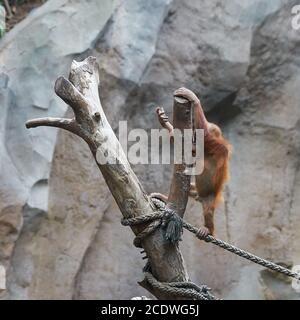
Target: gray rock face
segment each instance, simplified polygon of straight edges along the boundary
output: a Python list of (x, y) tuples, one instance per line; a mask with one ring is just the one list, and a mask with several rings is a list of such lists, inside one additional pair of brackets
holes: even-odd
[[(27, 119), (38, 116), (63, 116), (66, 108), (53, 92), (53, 86), (58, 74), (67, 75), (71, 61), (75, 55), (88, 49), (101, 31), (110, 17), (115, 5), (113, 1), (102, 1), (101, 8), (96, 1), (84, 2), (80, 1), (54, 0), (48, 2), (31, 14), (2, 39), (0, 45), (0, 59), (1, 63), (0, 78), (0, 103), (2, 112), (0, 129), (2, 142), (0, 149), (1, 157), (0, 178), (1, 182), (0, 205), (0, 255), (1, 263), (10, 270), (9, 275), (12, 285), (9, 289), (13, 298), (25, 298), (30, 296), (27, 292), (28, 283), (32, 283), (32, 276), (34, 272), (34, 264), (30, 256), (23, 247), (25, 240), (20, 243), (21, 248), (16, 248), (14, 257), (12, 257), (15, 242), (25, 231), (28, 222), (32, 231), (23, 237), (32, 237), (38, 227), (36, 220), (47, 219), (48, 201), (48, 181), (55, 144), (57, 131), (44, 129), (29, 132), (25, 128), (24, 124)], [(16, 268), (10, 265), (11, 259), (16, 259)]]
[[(243, 114), (228, 126), (228, 133), (232, 140), (239, 148), (232, 164), (234, 170), (228, 198), (228, 212), (239, 212), (239, 217), (235, 226), (231, 225), (232, 241), (236, 241), (261, 255), (276, 261), (297, 264), (299, 260), (299, 251), (297, 242), (299, 222), (299, 214), (295, 211), (300, 193), (298, 187), (299, 155), (300, 95), (297, 89), (300, 81), (299, 70), (299, 58), (297, 54), (300, 48), (300, 41), (296, 31), (291, 28), (290, 13), (291, 5), (286, 5), (279, 12), (267, 18), (264, 23), (254, 31), (251, 51), (251, 63), (248, 70), (246, 82), (241, 90), (235, 103), (243, 110)], [(264, 288), (263, 292), (266, 297), (283, 298), (297, 298), (290, 287), (285, 286), (281, 279), (270, 281), (270, 275), (261, 272), (260, 284)], [(247, 221), (242, 234), (238, 232), (238, 225)], [(253, 272), (249, 269), (243, 269), (242, 274), (251, 276)], [(237, 292), (234, 286), (229, 296), (236, 297)], [(239, 290), (248, 285), (245, 280), (245, 284), (238, 284)], [(249, 292), (249, 297), (253, 297), (253, 293)], [(249, 200), (244, 202), (244, 197)], [(238, 166), (239, 172), (235, 170)]]
[[(68, 133), (49, 128), (25, 130), (24, 124), (27, 119), (44, 116), (63, 116), (67, 109), (54, 93), (52, 84), (59, 75), (66, 75), (73, 57), (80, 59), (92, 54), (98, 58), (101, 70), (101, 98), (109, 120), (117, 132), (119, 120), (128, 120), (128, 128), (159, 128), (154, 111), (157, 104), (163, 105), (171, 118), (172, 90), (184, 85), (192, 89), (200, 96), (209, 118), (220, 123), (234, 148), (231, 169), (231, 181), (226, 188), (224, 204), (216, 211), (216, 227), (218, 237), (275, 262), (284, 262), (290, 265), (300, 263), (299, 237), (300, 217), (299, 131), (300, 127), (299, 84), (299, 32), (291, 29), (291, 8), (295, 1), (241, 1), (153, 0), (100, 1), (70, 1), (49, 0), (6, 35), (0, 42), (0, 103), (2, 110), (0, 121), (0, 182), (0, 264), (4, 265), (8, 274), (8, 290), (0, 296), (5, 299), (119, 299), (150, 295), (136, 283), (142, 279), (142, 269), (144, 262), (136, 248), (132, 246), (133, 235), (130, 230), (120, 226), (120, 213), (92, 159), (90, 152), (84, 142)], [(217, 294), (225, 298), (268, 299), (297, 297), (288, 281), (209, 244), (201, 243), (185, 232), (181, 245), (192, 280), (199, 284), (206, 283)], [(134, 169), (147, 191), (168, 192), (171, 171), (171, 166), (149, 165), (135, 165)], [(190, 199), (185, 218), (197, 226), (203, 222), (199, 204)]]

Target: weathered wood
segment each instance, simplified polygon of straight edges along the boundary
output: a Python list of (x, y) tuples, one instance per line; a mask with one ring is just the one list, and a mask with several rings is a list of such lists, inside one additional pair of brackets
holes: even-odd
[[(59, 77), (55, 85), (55, 92), (60, 97), (74, 110), (75, 119), (58, 119), (48, 118), (31, 120), (26, 123), (27, 128), (42, 126), (55, 126), (69, 131), (83, 138), (88, 144), (100, 170), (103, 175), (108, 186), (124, 217), (128, 218), (153, 213), (155, 209), (150, 197), (147, 195), (129, 164), (120, 144), (107, 120), (100, 101), (98, 89), (99, 83), (99, 67), (94, 57), (90, 57), (81, 62), (72, 62), (69, 80)], [(166, 243), (163, 236), (163, 232), (161, 227), (142, 241), (142, 245), (148, 257), (153, 275), (160, 281), (168, 282), (179, 281), (187, 281), (188, 277), (182, 256), (177, 244)], [(175, 177), (174, 186), (174, 194), (179, 195), (184, 202), (184, 210), (187, 200), (187, 193), (181, 191), (180, 186), (187, 183), (178, 173)], [(179, 98), (174, 98), (174, 106), (179, 113), (184, 112), (190, 107), (188, 102)], [(167, 295), (152, 289), (143, 282), (144, 286), (159, 299), (179, 299), (176, 297)], [(99, 164), (99, 157), (104, 156), (112, 157), (117, 156), (117, 164)], [(131, 229), (137, 235), (145, 226), (135, 226)], [(182, 167), (178, 167), (180, 172), (182, 171)]]
[(3, 1), (4, 5), (5, 8), (7, 13), (7, 18), (10, 19), (13, 15), (10, 5), (8, 1), (9, 0), (5, 0)]
[[(183, 156), (184, 154), (184, 141), (182, 139), (181, 148), (182, 164), (174, 164), (173, 173), (168, 199), (167, 206), (175, 211), (179, 216), (183, 217), (185, 212), (188, 199), (191, 177), (185, 173), (186, 167)], [(184, 138), (184, 129), (192, 129), (191, 104), (188, 100), (178, 97), (174, 97), (173, 116), (173, 125), (174, 129), (180, 130), (183, 139)], [(174, 138), (176, 140), (176, 132)]]

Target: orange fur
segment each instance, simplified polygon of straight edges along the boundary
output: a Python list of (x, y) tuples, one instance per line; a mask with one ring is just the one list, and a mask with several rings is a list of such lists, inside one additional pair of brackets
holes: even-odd
[[(204, 129), (204, 170), (200, 175), (196, 175), (195, 179), (196, 181), (195, 186), (191, 186), (190, 191), (190, 195), (199, 199), (202, 205), (205, 223), (209, 233), (214, 234), (214, 211), (223, 198), (222, 196), (225, 183), (229, 180), (229, 162), (231, 151), (231, 146), (227, 140), (223, 136), (220, 128), (216, 125), (207, 121), (199, 99), (192, 91), (183, 87), (178, 89), (174, 93), (175, 96), (183, 97), (192, 102), (194, 109), (194, 129)], [(198, 196), (194, 195), (197, 193)]]
[(223, 136), (220, 128), (216, 125), (207, 121), (204, 114), (201, 104), (197, 97), (187, 89), (183, 89), (182, 91), (185, 95), (194, 101), (195, 113), (195, 129), (204, 129), (204, 169), (201, 175), (196, 176), (196, 186), (198, 197), (202, 204), (205, 223), (205, 226), (211, 234), (214, 234), (214, 211), (223, 199), (223, 189), (225, 184), (229, 178), (229, 160), (231, 151), (231, 147), (228, 141)]
[(223, 137), (220, 129), (215, 124), (208, 123), (208, 128), (209, 128), (204, 140), (204, 158), (205, 162), (204, 169), (201, 175), (196, 176), (196, 186), (199, 198), (202, 204), (205, 224), (211, 234), (214, 234), (214, 211), (223, 199), (223, 189), (225, 184), (229, 178), (229, 162), (231, 150), (231, 147), (227, 140)]
[(210, 134), (206, 138), (204, 142), (204, 153), (205, 157), (212, 157), (216, 163), (214, 172), (212, 180), (213, 182), (215, 198), (214, 208), (216, 208), (218, 204), (222, 201), (222, 194), (225, 183), (229, 180), (229, 162), (231, 151), (231, 146), (225, 138), (220, 133), (220, 136), (216, 137)]

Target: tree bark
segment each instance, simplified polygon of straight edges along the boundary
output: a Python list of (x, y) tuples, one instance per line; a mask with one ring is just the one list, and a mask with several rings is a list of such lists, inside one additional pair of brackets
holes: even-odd
[[(44, 118), (31, 120), (26, 123), (27, 128), (42, 126), (53, 126), (67, 130), (81, 137), (86, 141), (109, 188), (122, 213), (123, 217), (128, 218), (146, 214), (151, 214), (156, 210), (150, 198), (144, 190), (125, 156), (119, 142), (107, 120), (100, 101), (98, 89), (99, 83), (99, 67), (94, 57), (89, 57), (81, 62), (73, 61), (68, 81), (62, 77), (58, 78), (55, 84), (55, 93), (72, 108), (75, 117), (71, 119)], [(177, 244), (165, 243), (162, 229), (158, 228), (154, 233), (142, 240), (142, 245), (148, 257), (152, 273), (157, 280), (165, 282), (188, 281), (188, 276), (182, 255)], [(183, 216), (187, 201), (188, 194), (189, 176), (183, 176), (184, 165), (176, 165), (174, 169), (174, 173), (170, 191), (169, 199), (173, 206), (180, 211), (180, 215)], [(182, 129), (190, 127), (186, 120), (191, 109), (191, 105), (187, 100), (174, 97), (174, 125)], [(149, 284), (144, 281), (140, 284), (146, 288), (159, 299), (177, 299), (181, 297), (170, 296), (151, 288)], [(111, 157), (117, 156), (117, 164), (99, 164), (99, 157), (104, 156)], [(146, 225), (141, 226), (133, 226), (132, 230), (136, 235), (144, 229)]]
[[(167, 207), (174, 210), (180, 217), (183, 217), (185, 212), (189, 193), (191, 176), (185, 173), (186, 167), (184, 160), (183, 156), (181, 164), (174, 164), (173, 173), (168, 200)], [(191, 112), (191, 103), (185, 99), (178, 97), (174, 97), (173, 116), (173, 125), (174, 129), (179, 129), (181, 133), (182, 139), (181, 150), (181, 154), (184, 155), (184, 129), (192, 129)], [(176, 133), (174, 138), (176, 139)]]
[(12, 16), (13, 15), (12, 12), (10, 5), (8, 1), (9, 0), (5, 0), (3, 1), (4, 5), (4, 6), (6, 10), (7, 14), (7, 18), (10, 19)]

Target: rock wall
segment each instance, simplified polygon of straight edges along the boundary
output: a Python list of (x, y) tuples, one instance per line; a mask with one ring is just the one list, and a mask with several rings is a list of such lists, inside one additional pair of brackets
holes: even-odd
[[(66, 74), (73, 58), (80, 59), (92, 54), (98, 58), (101, 70), (101, 98), (109, 120), (117, 132), (118, 120), (128, 120), (128, 128), (159, 128), (154, 111), (157, 104), (163, 105), (171, 117), (172, 92), (180, 86), (188, 86), (200, 96), (209, 118), (219, 123), (234, 147), (231, 168), (231, 180), (225, 191), (225, 202), (216, 212), (217, 237), (277, 262), (284, 262), (290, 266), (300, 262), (299, 230), (300, 224), (299, 207), (300, 178), (299, 171), (300, 118), (299, 91), (299, 33), (291, 28), (291, 8), (297, 1), (280, 0), (230, 1), (129, 0), (119, 1), (67, 1), (49, 0), (6, 35), (0, 42), (0, 103), (2, 110), (0, 121), (1, 154), (0, 181), (0, 263), (6, 267), (8, 276), (8, 290), (0, 296), (4, 299), (120, 299), (149, 294), (135, 283), (142, 278), (143, 261), (138, 250), (132, 246), (133, 235), (130, 230), (120, 226), (120, 213), (92, 159), (90, 152), (84, 142), (68, 133), (51, 128), (42, 128), (26, 131), (24, 125), (26, 119), (42, 116), (62, 116), (67, 109), (53, 92), (53, 83), (58, 75)], [(201, 243), (185, 232), (181, 245), (192, 281), (206, 283), (220, 296), (226, 299), (292, 299), (298, 297), (287, 280), (209, 244)], [(134, 169), (147, 191), (168, 192), (171, 168), (164, 165), (135, 165)], [(199, 204), (190, 199), (186, 215), (187, 220), (197, 225), (203, 222)]]

